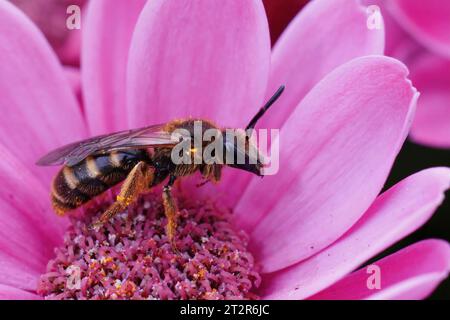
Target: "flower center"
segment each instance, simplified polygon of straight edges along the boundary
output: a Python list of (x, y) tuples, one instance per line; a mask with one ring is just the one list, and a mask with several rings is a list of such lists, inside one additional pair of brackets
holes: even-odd
[(111, 204), (112, 199), (87, 208), (85, 214), (80, 217), (71, 217), (72, 223), (64, 237), (64, 244), (55, 250), (56, 257), (48, 263), (46, 273), (41, 276), (38, 284), (37, 293), (48, 299), (258, 299), (254, 292), (260, 283), (260, 277), (256, 269), (252, 255), (247, 250), (248, 236), (242, 231), (236, 231), (230, 223), (231, 212), (209, 201), (197, 201), (180, 196), (177, 198), (179, 212), (176, 242), (179, 253), (174, 252), (165, 234), (166, 220), (162, 206), (160, 193), (152, 192), (141, 197), (139, 201), (125, 212), (112, 219), (97, 231), (87, 227)]

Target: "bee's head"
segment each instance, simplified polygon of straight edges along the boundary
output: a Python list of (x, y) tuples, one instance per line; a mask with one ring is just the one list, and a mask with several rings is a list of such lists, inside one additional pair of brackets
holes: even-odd
[(263, 156), (258, 150), (256, 145), (242, 129), (237, 131), (233, 131), (234, 134), (224, 133), (224, 147), (225, 163), (231, 167), (249, 172), (259, 176), (264, 176), (262, 171), (264, 160)]
[(226, 164), (232, 167), (253, 173), (259, 176), (263, 176), (264, 158), (260, 152), (252, 139), (250, 139), (251, 133), (259, 119), (262, 117), (269, 108), (280, 96), (284, 90), (285, 87), (282, 85), (251, 120), (245, 129), (245, 131), (241, 130), (237, 130), (234, 136), (224, 133), (223, 132), (224, 140), (224, 148), (227, 159), (235, 159), (231, 163), (226, 160)]

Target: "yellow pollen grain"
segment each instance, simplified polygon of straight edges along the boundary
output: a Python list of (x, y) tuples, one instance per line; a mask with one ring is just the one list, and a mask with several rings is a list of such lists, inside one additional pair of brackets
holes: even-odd
[(117, 201), (126, 205), (127, 206), (131, 203), (131, 199), (130, 199), (126, 197), (124, 197), (120, 195), (119, 194), (116, 198)]
[(55, 206), (53, 207), (55, 211), (58, 216), (64, 216), (66, 211), (58, 207)]
[(206, 274), (206, 270), (205, 269), (201, 269), (198, 273), (200, 279), (204, 279)]
[(111, 262), (114, 260), (110, 257), (105, 257), (107, 258), (102, 258), (100, 262), (103, 264), (106, 264)]
[(64, 177), (65, 181), (69, 187), (69, 188), (74, 189), (76, 189), (79, 183), (79, 181), (76, 177), (74, 173), (72, 168), (68, 167), (64, 167), (63, 172)]

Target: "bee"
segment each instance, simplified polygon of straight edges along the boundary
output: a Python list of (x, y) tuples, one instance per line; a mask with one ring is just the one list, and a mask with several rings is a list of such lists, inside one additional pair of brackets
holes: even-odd
[[(263, 166), (261, 154), (248, 138), (244, 145), (223, 139), (223, 147), (225, 152), (234, 156), (238, 154), (244, 155), (244, 163), (233, 164), (196, 162), (189, 164), (175, 164), (171, 157), (172, 150), (180, 141), (171, 134), (178, 129), (183, 129), (194, 140), (194, 126), (196, 121), (201, 121), (203, 131), (210, 129), (225, 131), (206, 119), (181, 119), (155, 125), (98, 136), (63, 146), (47, 154), (38, 160), (36, 164), (42, 166), (63, 165), (53, 180), (51, 188), (51, 202), (55, 212), (60, 215), (77, 208), (121, 182), (123, 183), (115, 202), (89, 227), (97, 228), (136, 201), (140, 194), (168, 179), (162, 190), (162, 201), (165, 214), (167, 218), (166, 233), (171, 245), (176, 249), (174, 240), (177, 223), (177, 206), (171, 190), (176, 180), (199, 172), (206, 181), (218, 182), (220, 180), (222, 167), (226, 165), (261, 176)], [(279, 97), (284, 89), (282, 85), (252, 119), (246, 127), (246, 131), (254, 129), (257, 122)], [(192, 146), (190, 152), (192, 157), (198, 157), (196, 148)], [(252, 159), (249, 151), (256, 149), (256, 159)], [(202, 142), (204, 148), (210, 142)]]

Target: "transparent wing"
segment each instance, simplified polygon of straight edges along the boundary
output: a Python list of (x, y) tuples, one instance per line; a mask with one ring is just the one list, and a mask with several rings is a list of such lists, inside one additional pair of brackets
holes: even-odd
[(160, 124), (137, 129), (127, 130), (109, 134), (102, 135), (66, 145), (52, 151), (41, 158), (35, 164), (43, 166), (58, 165), (65, 165), (72, 166), (83, 160), (90, 155), (104, 153), (121, 150), (130, 149), (148, 148), (156, 146), (175, 146), (179, 141), (172, 138), (171, 134), (163, 130), (164, 125)]

